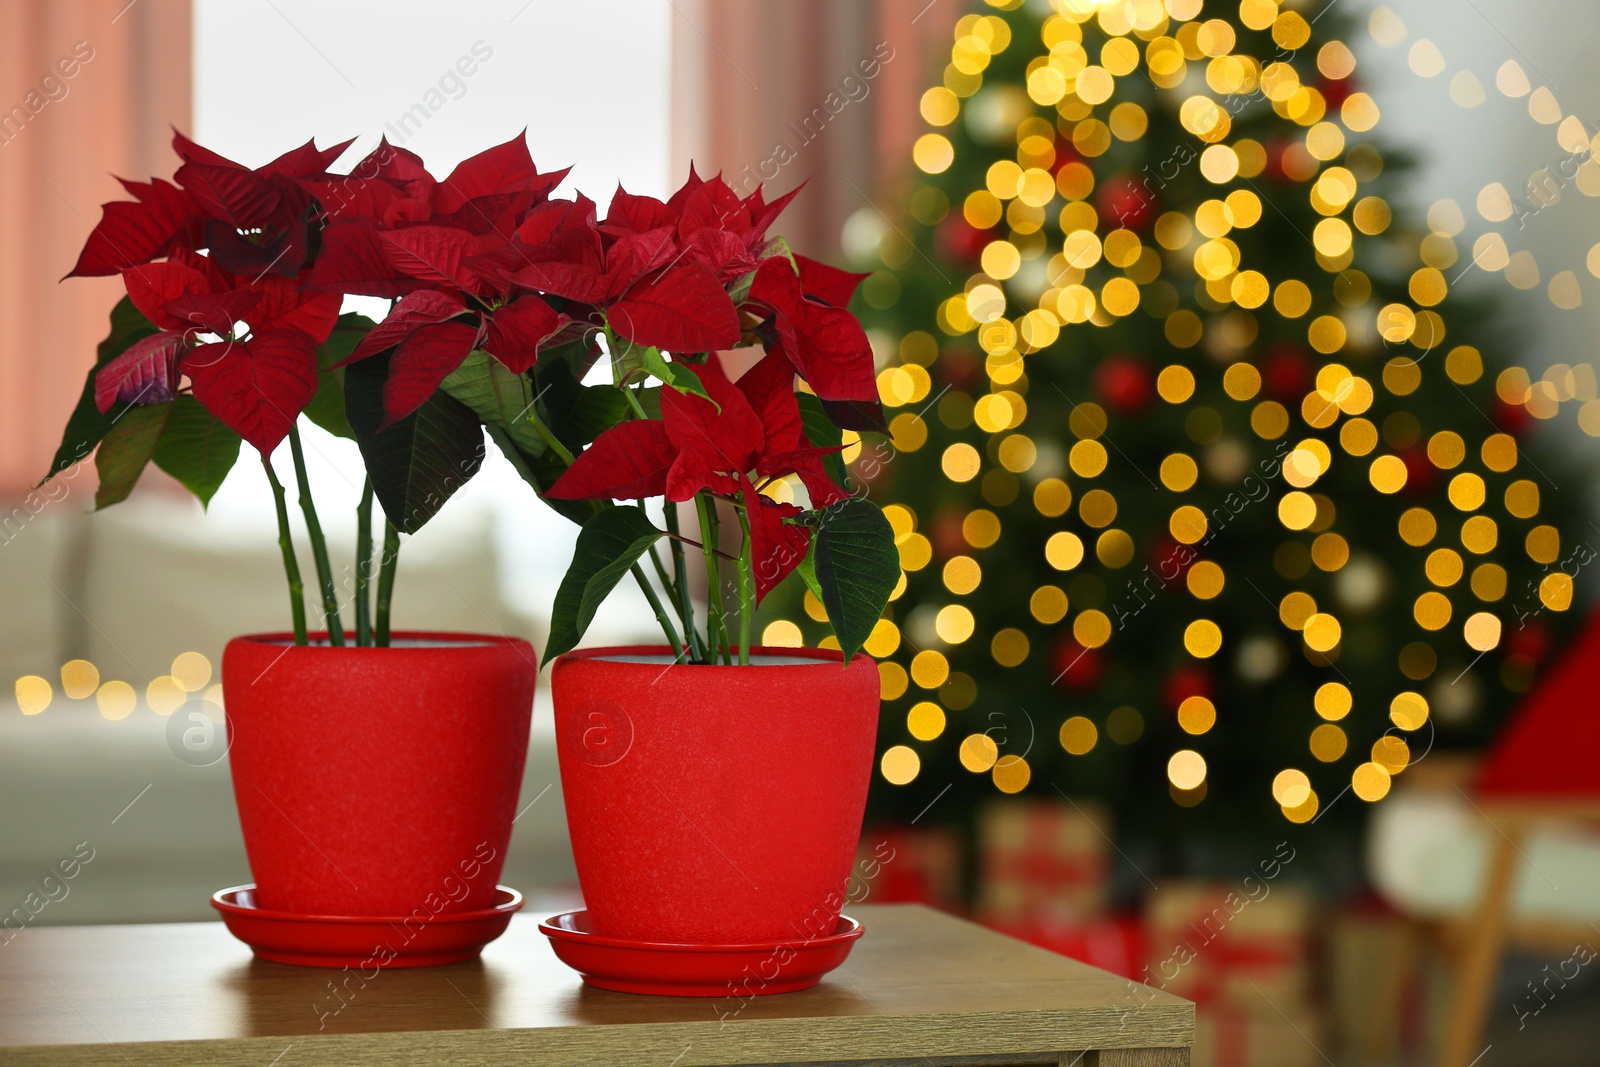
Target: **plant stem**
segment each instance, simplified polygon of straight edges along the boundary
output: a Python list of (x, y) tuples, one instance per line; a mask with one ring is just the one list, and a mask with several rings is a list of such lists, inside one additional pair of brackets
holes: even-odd
[(545, 444), (569, 467), (574, 461), (573, 454), (554, 434), (538, 415), (536, 408), (530, 407), (527, 414), (528, 420)]
[(390, 609), (400, 547), (399, 532), (385, 517), (383, 546), (376, 595), (376, 614), (374, 644), (378, 647), (388, 647), (390, 643)]
[(284, 488), (273, 470), (267, 457), (263, 455), (262, 460), (265, 471), (273, 492), (276, 510), (279, 543), (290, 592), (295, 644), (303, 646), (308, 644), (307, 628), (303, 585), (292, 543)]
[(720, 570), (714, 546), (718, 543), (719, 521), (716, 515), (714, 499), (702, 490), (695, 498), (702, 531), (702, 544), (707, 574), (707, 630), (708, 660), (715, 661), (719, 650), (724, 663), (731, 663), (731, 654), (727, 646), (727, 635), (723, 614), (720, 581)]
[(678, 599), (678, 612), (690, 645), (690, 652), (693, 662), (702, 663), (706, 660), (705, 647), (696, 629), (692, 600), (688, 586), (685, 555), (682, 543), (679, 539), (679, 521), (677, 503), (666, 499), (663, 503), (665, 522), (670, 535), (668, 539)]
[(620, 388), (625, 396), (630, 407), (636, 418), (641, 420), (648, 419), (648, 416), (637, 398), (633, 389), (625, 386)]
[(288, 434), (296, 477), (299, 501), (306, 525), (323, 600), (324, 620), (330, 645), (336, 647), (344, 646), (344, 635), (338, 609), (338, 599), (325, 539), (312, 499), (298, 426), (292, 426)]
[(370, 587), (370, 574), (373, 544), (371, 521), (373, 498), (373, 488), (370, 478), (366, 478), (357, 512), (355, 599), (356, 644), (361, 647), (370, 647), (372, 642)]
[(755, 582), (752, 539), (749, 516), (743, 507), (737, 509), (742, 533), (742, 545), (738, 564), (739, 626), (739, 641), (738, 664), (748, 666), (751, 634), (755, 609)]
[(650, 585), (643, 569), (636, 562), (631, 568), (631, 572), (651, 607), (659, 624), (662, 628), (677, 661), (681, 661), (685, 651), (685, 647), (677, 633), (664, 606), (654, 588)]

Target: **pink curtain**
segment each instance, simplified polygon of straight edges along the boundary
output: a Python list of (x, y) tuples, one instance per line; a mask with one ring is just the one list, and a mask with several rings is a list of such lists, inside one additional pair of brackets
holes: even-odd
[(929, 56), (942, 52), (957, 0), (818, 0), (806, 3), (751, 3), (746, 0), (675, 0), (673, 23), (673, 124), (674, 176), (681, 179), (691, 160), (703, 175), (720, 171), (738, 193), (745, 194), (760, 180), (779, 193), (809, 178), (806, 192), (784, 216), (780, 227), (799, 250), (821, 257), (836, 257), (841, 225), (854, 211), (871, 206), (893, 213), (891, 200), (897, 180), (905, 174), (918, 128), (918, 100), (930, 77)]
[(153, 174), (169, 175), (177, 161), (168, 148), (172, 125), (188, 130), (191, 113), (191, 4), (180, 0), (8, 0), (0, 38), (0, 498), (20, 497), (44, 474), (106, 326), (106, 314), (121, 293), (118, 279), (76, 279), (58, 284), (99, 215), (101, 202), (126, 196), (111, 174), (144, 180)]

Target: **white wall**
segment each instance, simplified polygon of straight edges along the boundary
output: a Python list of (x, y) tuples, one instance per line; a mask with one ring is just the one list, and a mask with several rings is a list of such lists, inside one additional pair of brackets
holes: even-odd
[[(422, 125), (390, 140), (418, 153), (441, 176), (461, 159), (527, 129), (532, 154), (543, 170), (574, 165), (560, 196), (580, 188), (604, 208), (619, 181), (634, 193), (668, 193), (669, 5), (661, 0), (516, 0), (440, 3), (421, 0), (194, 0), (195, 137), (204, 145), (253, 166), (313, 136), (323, 145), (357, 135), (345, 166), (375, 145), (381, 132), (419, 102), (436, 108)], [(464, 523), (495, 522), (509, 567), (507, 595), (523, 609), (543, 613), (569, 558), (573, 528), (541, 507), (494, 449), (484, 469), (416, 539), (415, 552)], [(326, 527), (350, 530), (361, 479), (355, 447), (313, 429), (307, 437), (314, 492)], [(267, 485), (248, 446), (204, 521), (217, 535), (271, 540), (273, 527)], [(624, 626), (644, 607), (624, 589), (611, 613)], [(463, 55), (479, 59), (473, 76), (456, 80), (452, 68)]]

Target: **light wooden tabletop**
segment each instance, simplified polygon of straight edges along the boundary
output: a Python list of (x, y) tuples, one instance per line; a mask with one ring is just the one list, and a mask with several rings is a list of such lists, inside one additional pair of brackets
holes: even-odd
[(337, 972), (256, 961), (219, 923), (33, 928), (0, 947), (0, 1061), (12, 1067), (37, 1064), (148, 1065), (197, 1064), (257, 1067), (495, 1063), (705, 1065), (919, 1059), (925, 1063), (1071, 1063), (1060, 1053), (1118, 1049), (1083, 1060), (1087, 1064), (1186, 1065), (1193, 1036), (1193, 1004), (928, 909), (909, 905), (860, 905), (848, 909), (867, 929), (848, 961), (813, 990), (747, 1000), (643, 997), (590, 989), (553, 956), (532, 915), (519, 915), (479, 961), (442, 967), (386, 970), (364, 984), (354, 977), (336, 999)]

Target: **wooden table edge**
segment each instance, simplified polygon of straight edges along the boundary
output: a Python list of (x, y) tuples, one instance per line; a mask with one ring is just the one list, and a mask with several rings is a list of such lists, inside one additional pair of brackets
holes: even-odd
[(281, 1060), (293, 1066), (406, 1067), (473, 1058), (473, 1062), (495, 1062), (497, 1049), (518, 1063), (535, 1056), (576, 1067), (627, 1062), (697, 1067), (900, 1060), (940, 1063), (981, 1062), (980, 1056), (1026, 1057), (1043, 1064), (1064, 1052), (1158, 1048), (1189, 1049), (1194, 1041), (1194, 1004), (1146, 1004), (1138, 1031), (1127, 1029), (1116, 1009), (958, 1013), (938, 1016), (933, 1027), (927, 1015), (745, 1020), (725, 1028), (718, 1022), (595, 1025), (582, 1027), (490, 1028), (471, 1030), (378, 1031), (330, 1034), (131, 1042), (5, 1047), (7, 1067), (101, 1067), (105, 1065), (198, 1067), (267, 1067)]

